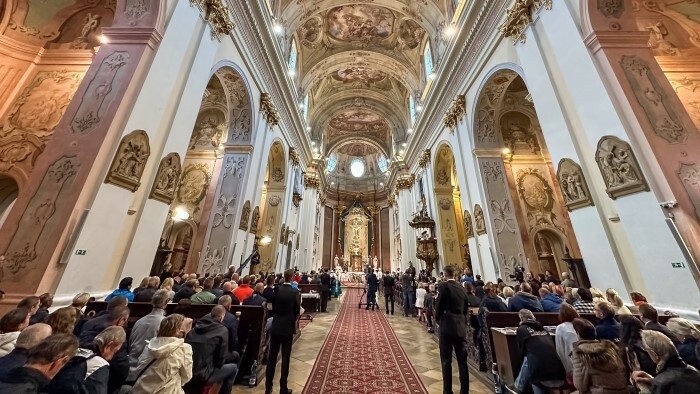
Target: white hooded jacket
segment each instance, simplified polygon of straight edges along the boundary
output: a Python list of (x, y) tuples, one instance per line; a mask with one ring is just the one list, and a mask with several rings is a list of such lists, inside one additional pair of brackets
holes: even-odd
[[(130, 393), (135, 394), (183, 394), (182, 386), (192, 378), (192, 349), (190, 345), (185, 343), (183, 339), (172, 337), (157, 337), (150, 340), (139, 358), (137, 367), (130, 371), (129, 380), (135, 379), (141, 372)], [(157, 360), (149, 366), (153, 359)]]
[(3, 357), (10, 353), (15, 347), (20, 331), (11, 332), (5, 333), (0, 334), (0, 357)]

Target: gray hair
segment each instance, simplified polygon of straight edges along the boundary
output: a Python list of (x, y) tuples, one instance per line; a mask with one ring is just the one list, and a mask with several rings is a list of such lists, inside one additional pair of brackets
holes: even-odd
[(170, 296), (170, 291), (165, 289), (160, 289), (155, 292), (152, 298), (151, 302), (152, 306), (159, 308), (163, 308), (168, 305), (167, 304), (169, 300)]
[(518, 313), (521, 322), (527, 321), (529, 320), (533, 321), (536, 320), (532, 312), (532, 311), (525, 309), (521, 309)]
[(28, 327), (21, 331), (18, 337), (15, 345), (17, 348), (30, 349), (37, 345), (52, 334), (52, 328), (48, 324), (42, 323), (37, 323)]
[(126, 341), (126, 332), (122, 327), (118, 326), (110, 326), (102, 331), (102, 332), (95, 337), (93, 343), (101, 349), (108, 345), (113, 343), (122, 344)]
[(227, 295), (223, 295), (225, 296), (220, 297), (218, 303), (218, 305), (221, 305), (227, 308), (228, 309), (232, 304), (232, 300), (231, 296)]

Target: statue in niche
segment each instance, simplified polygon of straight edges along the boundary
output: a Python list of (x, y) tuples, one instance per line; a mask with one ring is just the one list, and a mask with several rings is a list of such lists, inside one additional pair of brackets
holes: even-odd
[(260, 217), (259, 206), (256, 206), (253, 210), (251, 221), (251, 224), (249, 232), (252, 234), (257, 234), (257, 232), (259, 224)]
[(150, 153), (150, 148), (147, 134), (141, 130), (137, 130), (125, 136), (120, 143), (105, 182), (133, 191), (137, 190), (140, 185), (140, 179)]
[(613, 198), (640, 191), (644, 191), (648, 190), (646, 183), (641, 174), (641, 170), (634, 156), (630, 146), (625, 142), (615, 137), (610, 136), (606, 136), (599, 141), (596, 153), (596, 159), (607, 187), (608, 194)]
[(239, 227), (240, 230), (244, 231), (248, 231), (250, 217), (251, 211), (251, 206), (250, 201), (246, 201), (243, 206), (241, 216)]
[(151, 193), (149, 197), (170, 204), (174, 198), (174, 196), (181, 170), (180, 157), (177, 153), (170, 153), (161, 160)]
[(483, 211), (480, 205), (476, 203), (474, 210), (475, 230), (478, 235), (481, 235), (486, 234), (486, 229), (484, 216)]

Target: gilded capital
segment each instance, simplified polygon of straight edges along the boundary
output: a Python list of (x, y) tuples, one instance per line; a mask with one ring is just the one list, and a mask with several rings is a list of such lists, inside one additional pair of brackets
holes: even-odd
[(234, 25), (231, 19), (227, 5), (225, 4), (225, 0), (190, 0), (190, 4), (197, 7), (204, 12), (204, 19), (209, 23), (211, 30), (211, 35), (212, 39), (220, 40), (220, 38), (228, 35), (232, 32)]
[(307, 173), (305, 174), (304, 175), (304, 183), (306, 188), (310, 188), (317, 189), (317, 191), (320, 187), (320, 181), (317, 175), (313, 173)]
[(396, 202), (396, 198), (394, 194), (391, 194), (388, 198), (388, 205), (391, 207), (393, 207)]
[(275, 126), (279, 124), (280, 117), (278, 112), (275, 106), (272, 101), (269, 93), (262, 93), (260, 100), (260, 110), (263, 114), (265, 121), (272, 126)]
[(533, 21), (532, 14), (542, 8), (551, 9), (553, 0), (516, 0), (514, 4), (507, 12), (505, 22), (499, 27), (499, 31), (506, 37), (511, 37), (515, 42), (519, 41), (523, 43), (526, 41), (525, 30)]
[(466, 111), (466, 100), (464, 95), (458, 95), (453, 101), (450, 107), (446, 113), (444, 120), (444, 125), (452, 131), (456, 128), (457, 124), (462, 120)]
[(419, 167), (424, 168), (430, 163), (431, 154), (430, 149), (425, 149), (421, 156), (420, 156), (418, 164), (419, 164)]
[(294, 167), (298, 167), (300, 164), (300, 159), (298, 154), (295, 148), (290, 146), (289, 151), (289, 160), (292, 164)]
[(397, 179), (396, 184), (396, 188), (397, 190), (408, 189), (412, 188), (414, 184), (415, 180), (415, 175), (411, 174), (412, 175), (404, 175)]

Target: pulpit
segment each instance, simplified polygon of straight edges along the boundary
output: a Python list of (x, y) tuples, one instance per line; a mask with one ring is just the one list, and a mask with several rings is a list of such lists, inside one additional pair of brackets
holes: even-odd
[(431, 234), (434, 234), (435, 222), (428, 214), (423, 197), (423, 207), (414, 217), (409, 223), (411, 227), (419, 231), (420, 235), (417, 239), (416, 252), (416, 257), (426, 263), (426, 271), (428, 274), (432, 274), (435, 262), (438, 260), (439, 256), (437, 249), (437, 239)]

